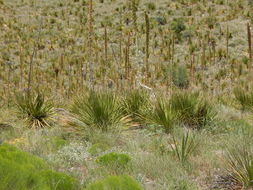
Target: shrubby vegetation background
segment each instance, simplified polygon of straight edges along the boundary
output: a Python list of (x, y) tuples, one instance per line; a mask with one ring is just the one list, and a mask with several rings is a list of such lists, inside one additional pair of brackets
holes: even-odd
[(252, 77), (252, 46), (253, 0), (247, 0), (104, 0), (0, 0), (0, 106), (0, 190), (41, 190), (142, 190), (170, 190), (253, 189), (253, 153), (251, 140), (253, 135), (252, 116), (253, 100)]

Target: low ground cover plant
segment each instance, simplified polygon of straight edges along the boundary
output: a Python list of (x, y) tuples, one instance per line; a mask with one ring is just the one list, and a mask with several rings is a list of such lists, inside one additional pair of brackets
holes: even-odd
[(97, 181), (89, 185), (88, 186), (85, 190), (143, 190), (143, 189), (139, 183), (131, 177), (129, 176), (124, 175), (122, 176), (109, 176), (104, 179), (100, 180)]
[(33, 189), (44, 190), (53, 190), (51, 189), (60, 190), (78, 190), (78, 185), (77, 181), (73, 178), (63, 173), (56, 172), (50, 169), (50, 167), (43, 160), (39, 158), (29, 154), (30, 153), (23, 152), (12, 146), (3, 143), (0, 147), (0, 189), (7, 190), (11, 189), (14, 190), (18, 190), (22, 189), (27, 190)]
[(131, 161), (131, 157), (129, 155), (121, 153), (111, 152), (98, 157), (96, 160), (96, 162), (103, 166), (110, 167), (120, 168), (124, 169), (128, 167)]

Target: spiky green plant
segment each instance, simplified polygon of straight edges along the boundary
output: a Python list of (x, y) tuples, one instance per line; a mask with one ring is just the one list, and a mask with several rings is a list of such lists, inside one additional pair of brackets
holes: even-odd
[(189, 127), (193, 128), (200, 129), (204, 127), (213, 122), (217, 114), (212, 105), (205, 99), (198, 94), (200, 93), (181, 92), (177, 92), (172, 95), (170, 101), (172, 109), (178, 114), (179, 123), (180, 122)]
[(32, 128), (41, 128), (50, 127), (52, 122), (54, 121), (54, 117), (53, 117), (55, 114), (53, 105), (50, 101), (45, 99), (44, 95), (40, 93), (36, 93), (38, 94), (20, 95), (20, 94), (16, 96), (16, 103), (18, 110), (19, 115), (27, 121), (29, 127)]
[(245, 90), (241, 88), (235, 88), (234, 90), (234, 94), (237, 101), (240, 103), (242, 111), (249, 110), (253, 108), (253, 94), (252, 90), (251, 92)]
[(196, 140), (194, 135), (192, 135), (188, 130), (183, 136), (181, 140), (180, 139), (179, 143), (173, 135), (172, 142), (173, 143), (170, 143), (172, 150), (176, 156), (178, 160), (184, 164), (188, 161), (189, 157), (194, 153), (198, 146), (198, 142)]
[(133, 90), (126, 94), (123, 100), (123, 107), (124, 111), (127, 115), (131, 116), (132, 120), (136, 122), (140, 122), (142, 117), (140, 116), (142, 115), (144, 110), (147, 109), (149, 103), (149, 99), (148, 94), (142, 91), (138, 90)]
[(129, 123), (129, 117), (125, 115), (122, 106), (121, 106), (117, 97), (114, 93), (108, 92), (95, 92), (94, 91), (86, 95), (78, 97), (74, 102), (71, 109), (72, 111), (78, 118), (81, 121), (86, 125), (92, 128), (97, 128), (105, 131), (119, 126), (126, 125)]
[(232, 146), (234, 147), (230, 149), (228, 148), (226, 159), (228, 166), (228, 171), (232, 176), (240, 185), (244, 187), (243, 189), (252, 189), (253, 187), (253, 151), (251, 147), (248, 145), (244, 144), (242, 145), (238, 145)]
[(146, 120), (149, 124), (153, 124), (161, 126), (165, 131), (166, 133), (170, 133), (173, 128), (176, 121), (176, 115), (171, 108), (171, 106), (168, 101), (163, 98), (159, 98), (152, 109), (147, 113), (146, 114)]

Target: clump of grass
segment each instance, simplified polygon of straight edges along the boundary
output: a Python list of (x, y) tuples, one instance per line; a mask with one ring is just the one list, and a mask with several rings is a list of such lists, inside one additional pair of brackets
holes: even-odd
[(227, 157), (228, 171), (235, 181), (246, 189), (252, 189), (253, 187), (253, 151), (251, 147), (248, 145), (245, 144), (241, 145), (237, 145), (227, 151)]
[(126, 114), (130, 116), (131, 117), (133, 121), (138, 122), (142, 121), (142, 115), (144, 110), (147, 109), (149, 102), (149, 98), (148, 94), (142, 91), (138, 90), (133, 90), (126, 94), (123, 100), (123, 108)]
[(109, 147), (107, 144), (97, 143), (95, 144), (93, 144), (88, 150), (89, 153), (93, 156), (95, 156), (107, 150)]
[(0, 145), (0, 189), (4, 189), (21, 190), (19, 189), (27, 190), (32, 189), (43, 190), (47, 189), (64, 190), (74, 190), (78, 188), (77, 181), (73, 178), (62, 173), (57, 172), (50, 170), (49, 166), (45, 162), (39, 158), (31, 155), (25, 152), (20, 151), (16, 148), (6, 144)]
[(234, 90), (234, 94), (237, 101), (240, 103), (242, 111), (248, 110), (252, 109), (253, 105), (253, 92), (251, 91), (252, 92), (247, 92), (247, 91), (241, 88), (235, 88)]
[(18, 110), (19, 115), (27, 121), (30, 128), (41, 128), (50, 127), (52, 122), (54, 121), (54, 114), (55, 114), (53, 105), (50, 101), (46, 100), (43, 94), (39, 93), (35, 94), (31, 94), (31, 95), (24, 94), (26, 95), (17, 95), (16, 99), (16, 103)]
[(122, 154), (118, 153), (112, 152), (98, 157), (96, 161), (98, 163), (103, 166), (111, 167), (120, 168), (124, 169), (128, 167), (130, 163), (131, 159), (131, 157), (129, 155), (121, 153)]
[(100, 180), (97, 181), (89, 185), (88, 186), (85, 190), (141, 190), (143, 189), (139, 183), (131, 177), (129, 176), (124, 175), (122, 176), (109, 176), (104, 179)]
[(176, 121), (176, 115), (172, 108), (170, 104), (167, 100), (163, 98), (159, 98), (156, 102), (153, 108), (145, 115), (147, 123), (152, 124), (154, 124), (160, 126), (164, 129), (166, 133), (170, 133), (172, 130)]
[(174, 135), (172, 139), (173, 139), (172, 143), (170, 143), (172, 151), (173, 151), (176, 156), (178, 160), (184, 164), (188, 161), (189, 157), (195, 152), (198, 146), (198, 142), (196, 140), (194, 135), (192, 135), (188, 130), (183, 136), (181, 140), (179, 142), (175, 139)]
[(88, 126), (92, 128), (102, 129), (100, 130), (106, 131), (110, 129), (115, 128), (119, 126), (126, 125), (129, 123), (129, 117), (125, 115), (122, 107), (120, 104), (118, 99), (115, 94), (107, 92), (90, 92), (87, 96), (85, 95), (80, 97), (76, 99), (72, 107), (72, 112), (77, 115), (78, 119)]
[(179, 122), (180, 122), (189, 127), (192, 128), (200, 129), (212, 123), (214, 120), (217, 114), (212, 105), (205, 99), (198, 94), (200, 93), (179, 92), (175, 92), (172, 96), (170, 100), (170, 103), (173, 110), (177, 113)]

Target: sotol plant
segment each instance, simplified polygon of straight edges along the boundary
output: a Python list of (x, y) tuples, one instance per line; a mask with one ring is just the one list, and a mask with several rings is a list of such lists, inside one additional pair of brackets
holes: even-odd
[(40, 93), (36, 93), (38, 94), (24, 95), (17, 95), (16, 100), (16, 104), (18, 109), (18, 113), (28, 122), (29, 127), (34, 128), (40, 128), (49, 127), (51, 122), (55, 119), (53, 119), (54, 114), (55, 114), (53, 105), (50, 101), (46, 100), (44, 96)]
[(176, 156), (178, 160), (184, 164), (188, 161), (189, 157), (194, 153), (198, 146), (198, 144), (197, 140), (196, 140), (194, 135), (192, 135), (188, 130), (183, 136), (181, 140), (177, 141), (173, 135), (173, 140), (171, 144), (170, 143), (172, 150)]
[(169, 101), (163, 98), (159, 98), (152, 109), (145, 115), (147, 123), (152, 124), (158, 125), (162, 127), (165, 131), (167, 133), (171, 132), (171, 131), (173, 128), (176, 121), (176, 115), (173, 111), (169, 102)]
[(143, 113), (144, 110), (147, 109), (149, 102), (149, 96), (145, 92), (138, 90), (134, 90), (126, 94), (123, 100), (123, 107), (124, 111), (127, 115), (131, 116), (132, 120), (136, 122), (140, 122), (142, 117), (141, 117)]
[(180, 122), (185, 125), (192, 128), (200, 129), (212, 123), (214, 120), (217, 114), (212, 105), (206, 100), (197, 93), (183, 92), (177, 92), (172, 95), (172, 96), (170, 100), (170, 103), (173, 110), (177, 113), (179, 122)]
[(227, 151), (227, 157), (228, 171), (232, 176), (240, 185), (244, 187), (243, 189), (252, 189), (253, 187), (253, 151), (251, 147), (248, 145), (245, 144), (241, 145), (237, 145)]
[(88, 126), (92, 128), (97, 128), (105, 131), (119, 126), (128, 124), (129, 120), (128, 118), (129, 117), (124, 114), (122, 106), (119, 103), (119, 101), (115, 94), (108, 92), (91, 92), (87, 95), (85, 95), (77, 98), (72, 106), (71, 110), (75, 114), (76, 114), (80, 121), (81, 121)]
[(252, 92), (247, 92), (247, 91), (241, 88), (235, 88), (234, 90), (234, 94), (237, 101), (240, 103), (242, 111), (248, 110), (253, 108), (253, 92), (251, 91)]

